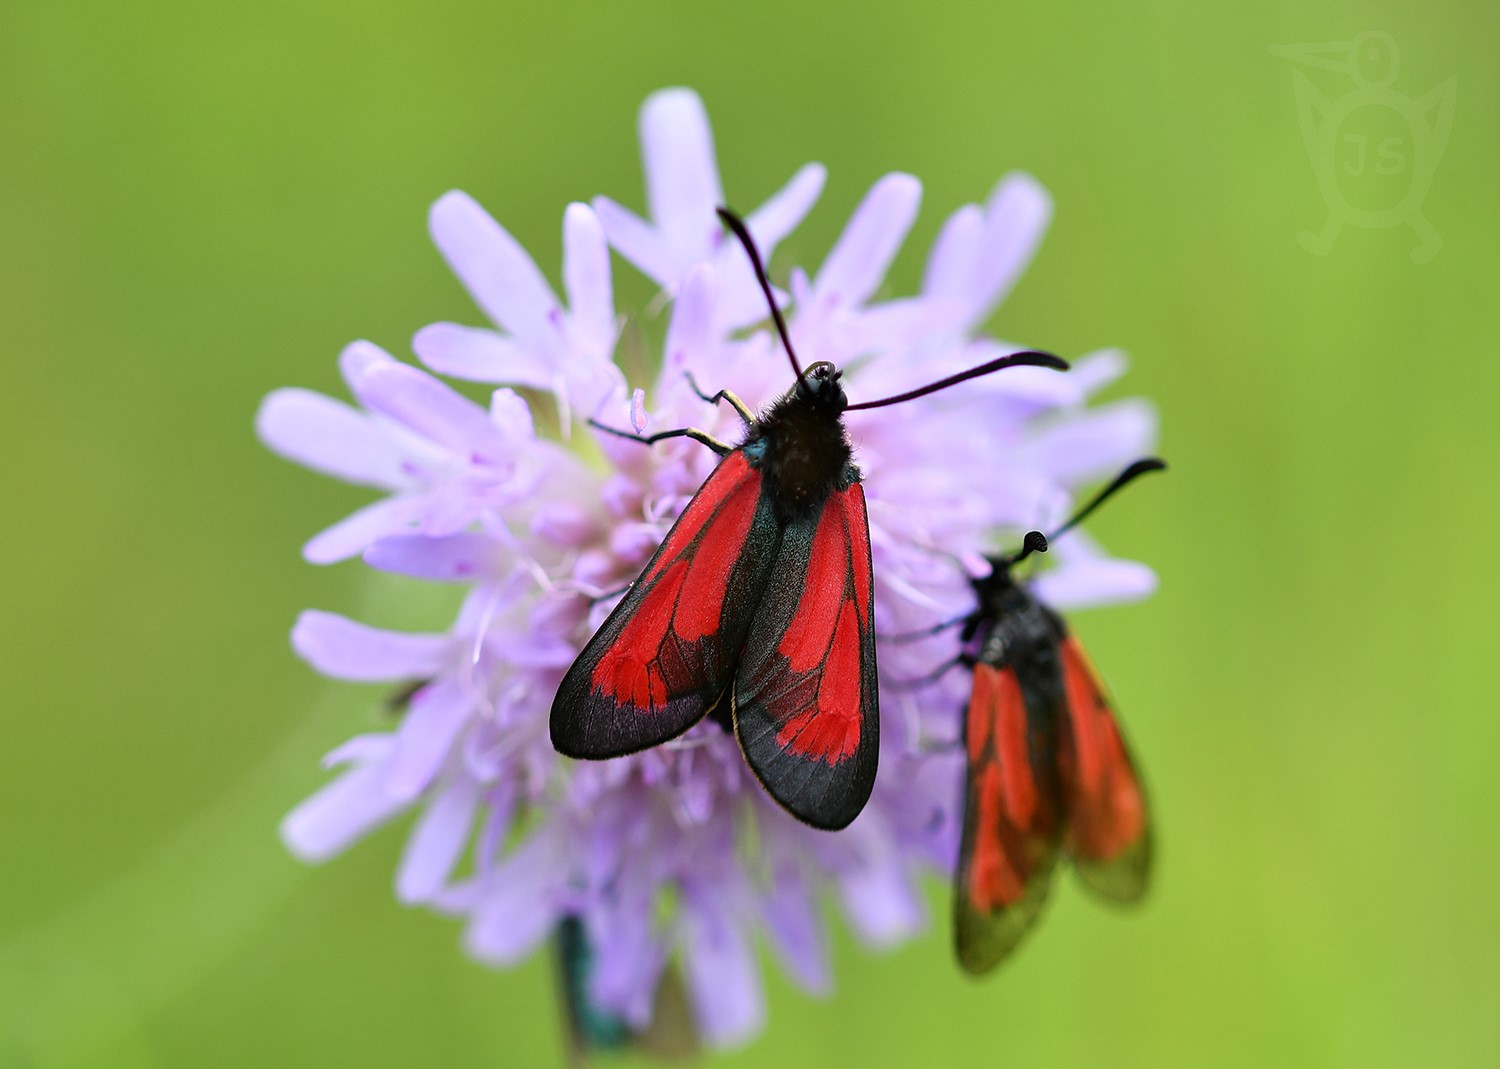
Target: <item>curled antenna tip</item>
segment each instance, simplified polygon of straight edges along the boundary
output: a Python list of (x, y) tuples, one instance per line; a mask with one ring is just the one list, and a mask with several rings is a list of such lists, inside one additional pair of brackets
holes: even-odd
[(1048, 541), (1045, 535), (1040, 531), (1033, 530), (1027, 533), (1023, 540), (1023, 551), (1028, 553), (1033, 552), (1046, 552), (1048, 548)]
[(1029, 350), (1012, 354), (1011, 358), (1016, 365), (1045, 367), (1060, 371), (1066, 371), (1070, 369), (1070, 364), (1065, 360), (1049, 352), (1037, 350)]
[(1121, 475), (1122, 479), (1153, 471), (1162, 471), (1167, 469), (1168, 465), (1164, 460), (1156, 457), (1147, 457), (1136, 461), (1127, 468)]

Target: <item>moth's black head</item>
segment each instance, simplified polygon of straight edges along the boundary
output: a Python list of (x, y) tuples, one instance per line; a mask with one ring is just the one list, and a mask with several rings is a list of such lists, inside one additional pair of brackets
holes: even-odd
[(812, 403), (814, 407), (830, 411), (835, 415), (841, 415), (849, 403), (840, 382), (842, 372), (832, 363), (820, 360), (809, 366), (797, 383), (796, 391), (798, 396)]
[(986, 555), (985, 559), (992, 569), (988, 575), (977, 577), (971, 577), (971, 583), (981, 604), (988, 604), (1018, 584), (1011, 573), (1015, 561), (1011, 555)]
[(1010, 591), (1022, 589), (1013, 576), (1013, 570), (1018, 563), (1034, 553), (1045, 553), (1048, 548), (1048, 540), (1042, 532), (1033, 530), (1026, 534), (1021, 550), (1012, 554), (984, 556), (992, 571), (987, 576), (971, 578), (971, 583), (982, 606), (995, 609)]

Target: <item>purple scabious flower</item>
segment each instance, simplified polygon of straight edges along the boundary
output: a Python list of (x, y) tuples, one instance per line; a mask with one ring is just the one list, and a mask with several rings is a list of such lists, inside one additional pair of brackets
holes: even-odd
[[(678, 961), (703, 1040), (729, 1046), (758, 1032), (765, 1014), (756, 944), (763, 939), (794, 982), (816, 994), (831, 986), (822, 900), (831, 896), (862, 941), (885, 947), (917, 934), (928, 921), (918, 881), (953, 870), (961, 812), (962, 754), (955, 746), (968, 680), (955, 671), (920, 692), (884, 684), (925, 675), (953, 657), (955, 636), (881, 645), (881, 770), (869, 805), (844, 832), (814, 831), (779, 809), (756, 785), (732, 738), (706, 720), (675, 741), (629, 758), (575, 763), (555, 755), (548, 736), (549, 707), (561, 676), (719, 458), (682, 438), (649, 448), (595, 431), (586, 421), (662, 428), (691, 425), (734, 440), (738, 418), (693, 393), (686, 372), (711, 391), (725, 385), (759, 407), (792, 385), (786, 358), (765, 326), (765, 303), (739, 247), (723, 236), (713, 208), (724, 202), (707, 116), (695, 93), (672, 88), (649, 97), (640, 115), (648, 209), (645, 219), (607, 198), (566, 207), (563, 222), (563, 300), (510, 234), (466, 194), (447, 193), (431, 209), (432, 237), (489, 324), (430, 324), (412, 343), (427, 372), (358, 341), (339, 360), (355, 406), (295, 388), (271, 393), (258, 414), (259, 435), (278, 454), (385, 495), (311, 539), (303, 554), (317, 564), (361, 556), (370, 567), (460, 587), (463, 602), (449, 631), (419, 635), (376, 629), (327, 612), (304, 612), (291, 633), (294, 649), (320, 672), (339, 679), (419, 684), (397, 729), (354, 737), (325, 759), (338, 776), (287, 816), (281, 834), (299, 858), (326, 860), (398, 813), (417, 813), (395, 880), (397, 898), (462, 917), (469, 953), (499, 967), (528, 957), (568, 918), (580, 921), (595, 954), (589, 992), (595, 1003), (637, 1027), (648, 1023), (664, 968)], [(847, 421), (867, 491), (880, 634), (913, 632), (969, 611), (973, 592), (955, 559), (1063, 517), (1077, 491), (1148, 450), (1156, 433), (1153, 409), (1136, 399), (1089, 407), (1088, 397), (1124, 372), (1124, 357), (1110, 350), (1080, 359), (1068, 375), (1023, 367)], [(792, 269), (785, 297), (793, 339), (804, 358), (838, 363), (851, 401), (886, 396), (1018, 347), (979, 332), (1030, 260), (1050, 219), (1051, 199), (1030, 176), (1007, 175), (984, 204), (961, 207), (942, 228), (917, 295), (886, 300), (878, 290), (917, 213), (922, 189), (913, 176), (892, 173), (875, 183), (816, 270)], [(618, 324), (612, 296), (610, 249), (662, 287), (666, 337), (655, 382), (632, 393), (613, 360)], [(1059, 608), (1142, 597), (1155, 585), (1147, 567), (1114, 559), (1076, 530), (1060, 540), (1035, 589)], [(813, 209), (826, 175), (814, 163), (746, 218), (765, 255)], [(555, 410), (562, 442), (538, 435), (528, 402), (513, 387)], [(429, 372), (497, 386), (486, 407), (455, 391)]]

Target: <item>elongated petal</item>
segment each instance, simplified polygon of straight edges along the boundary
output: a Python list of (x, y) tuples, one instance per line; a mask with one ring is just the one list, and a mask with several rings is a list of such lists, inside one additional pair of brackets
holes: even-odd
[(420, 497), (409, 495), (381, 500), (359, 510), (313, 537), (303, 548), (304, 559), (315, 564), (330, 564), (355, 556), (379, 539), (408, 527), (421, 515), (424, 505)]
[(512, 965), (524, 959), (544, 941), (560, 919), (555, 890), (567, 859), (556, 839), (557, 831), (549, 826), (536, 831), (485, 878), (484, 890), (465, 935), (466, 946), (476, 958), (494, 965)]
[(637, 917), (650, 910), (650, 901), (631, 902), (635, 910), (615, 909), (603, 914), (590, 930), (596, 956), (592, 992), (597, 1001), (641, 1029), (650, 1023), (656, 991), (667, 962), (667, 950), (650, 926), (638, 923)]
[(667, 332), (661, 380), (668, 391), (688, 389), (685, 374), (690, 371), (701, 375), (705, 364), (718, 354), (718, 336), (714, 316), (718, 285), (716, 273), (709, 263), (693, 266), (684, 278)]
[(331, 770), (346, 764), (361, 765), (384, 761), (390, 754), (393, 744), (393, 736), (388, 733), (368, 733), (352, 737), (325, 755), (319, 765), (325, 770)]
[(1090, 410), (1049, 428), (1024, 447), (1025, 459), (1030, 466), (1048, 472), (1061, 483), (1072, 484), (1113, 474), (1116, 469), (1147, 452), (1156, 436), (1157, 421), (1154, 408), (1146, 402), (1128, 399)]
[(456, 679), (448, 677), (440, 679), (416, 694), (396, 736), (395, 750), (386, 768), (385, 788), (395, 797), (410, 799), (426, 789), (439, 767), (447, 757), (460, 732), (476, 710), (474, 696)]
[(408, 841), (397, 873), (396, 892), (399, 900), (407, 904), (420, 903), (433, 897), (444, 885), (468, 842), (481, 792), (479, 785), (466, 777), (458, 777), (433, 799), (417, 823)]
[(439, 538), (416, 535), (395, 535), (377, 542), (364, 552), (364, 560), (374, 568), (436, 582), (471, 582), (492, 571), (499, 558), (500, 548), (490, 537), (474, 532), (462, 532)]
[(613, 345), (616, 331), (608, 246), (603, 226), (594, 211), (584, 204), (569, 204), (564, 217), (564, 283), (570, 310), (571, 332), (576, 344), (592, 359), (606, 359)]
[(992, 194), (987, 206), (985, 231), (980, 246), (981, 251), (969, 287), (976, 322), (982, 320), (1001, 302), (1030, 263), (1050, 222), (1052, 211), (1051, 196), (1029, 174), (1017, 173), (1004, 177)]
[(661, 234), (649, 223), (609, 198), (601, 196), (594, 199), (592, 205), (605, 231), (611, 246), (643, 273), (663, 287), (674, 288), (677, 280), (677, 260), (665, 236)]
[[(777, 246), (802, 220), (820, 195), (826, 178), (826, 170), (819, 164), (808, 164), (799, 170), (787, 184), (762, 206), (747, 217), (745, 221), (764, 260), (769, 262)], [(747, 257), (737, 241), (722, 235), (713, 262), (720, 276), (720, 296), (716, 312), (721, 330), (744, 328), (766, 318), (767, 310), (764, 297)]]
[(445, 667), (454, 647), (454, 639), (446, 634), (396, 632), (372, 627), (329, 612), (308, 609), (299, 616), (291, 635), (294, 650), (320, 673), (337, 678), (365, 682), (392, 682), (433, 677)]
[(1157, 585), (1156, 575), (1150, 568), (1137, 562), (1110, 557), (1087, 531), (1076, 528), (1053, 542), (1049, 554), (1058, 566), (1041, 572), (1033, 581), (1032, 589), (1048, 603), (1060, 609), (1079, 609), (1138, 600), (1154, 592)]
[(1153, 570), (1146, 565), (1132, 561), (1104, 559), (1068, 565), (1044, 572), (1033, 580), (1032, 587), (1037, 596), (1059, 610), (1073, 610), (1134, 601), (1149, 596), (1157, 588), (1157, 578)]
[(860, 845), (866, 856), (864, 863), (840, 875), (838, 887), (843, 904), (856, 931), (868, 942), (876, 946), (892, 945), (920, 930), (925, 922), (925, 908), (902, 864), (887, 830), (878, 827), (877, 822), (867, 819), (864, 826), (856, 825), (845, 833), (858, 829), (864, 842)]
[(395, 358), (374, 343), (362, 339), (351, 343), (342, 350), (339, 357), (339, 366), (341, 374), (351, 391), (357, 393), (356, 383), (365, 372), (375, 365), (395, 363)]
[(765, 1008), (760, 972), (745, 933), (726, 916), (713, 914), (704, 909), (690, 909), (685, 920), (687, 935), (684, 967), (699, 1032), (706, 1043), (716, 1047), (725, 1047), (744, 1042), (764, 1026)]
[(389, 796), (381, 787), (382, 770), (380, 764), (370, 764), (347, 772), (300, 804), (282, 822), (279, 833), (290, 850), (303, 861), (320, 862), (339, 854), (351, 844), (404, 809), (407, 803)]
[(432, 206), (429, 221), (431, 236), (452, 269), (481, 309), (495, 322), (517, 336), (525, 344), (536, 343), (547, 330), (550, 318), (558, 312), (558, 301), (536, 264), (515, 239), (466, 193), (451, 190)]
[(874, 293), (915, 219), (921, 197), (921, 183), (910, 175), (894, 173), (881, 178), (866, 196), (818, 272), (814, 285), (814, 299), (819, 302), (830, 301), (845, 305), (860, 305)]
[(724, 202), (708, 117), (700, 97), (689, 89), (675, 88), (658, 91), (648, 98), (641, 112), (640, 137), (646, 176), (648, 210), (654, 223), (667, 239), (675, 254), (680, 269), (708, 254), (709, 242), (719, 226), (714, 209)]
[(1125, 354), (1119, 349), (1105, 349), (1089, 354), (1074, 361), (1067, 377), (1075, 381), (1084, 396), (1089, 396), (1101, 390), (1121, 377), (1128, 368), (1129, 362)]
[[(968, 204), (956, 211), (945, 223), (929, 257), (924, 276), (923, 289), (924, 293), (966, 298), (970, 287), (970, 279), (978, 257), (985, 224), (985, 214), (978, 205)], [(967, 312), (971, 302), (965, 298), (964, 303)]]
[(819, 198), (826, 182), (826, 167), (817, 163), (809, 163), (800, 168), (786, 185), (746, 218), (746, 224), (761, 251), (768, 258), (779, 243), (799, 225)]
[(774, 880), (770, 897), (764, 904), (762, 916), (771, 944), (784, 968), (805, 990), (815, 994), (828, 993), (831, 985), (826, 939), (812, 890), (803, 874), (795, 869), (779, 872)]
[(492, 383), (508, 383), (535, 388), (547, 388), (556, 374), (552, 362), (544, 355), (527, 350), (512, 340), (489, 329), (468, 327), (446, 322), (431, 324), (419, 330), (412, 340), (413, 349), (424, 364), (436, 372), (465, 380)]
[(264, 443), (277, 453), (310, 468), (353, 483), (395, 490), (409, 484), (410, 479), (401, 469), (402, 456), (391, 441), (366, 415), (343, 403), (311, 391), (291, 388), (274, 391), (264, 399), (256, 417), (256, 431)]
[(485, 409), (419, 369), (403, 364), (391, 364), (370, 368), (359, 379), (359, 398), (372, 410), (382, 412), (428, 440), (466, 457), (477, 454), (491, 458), (506, 451)]

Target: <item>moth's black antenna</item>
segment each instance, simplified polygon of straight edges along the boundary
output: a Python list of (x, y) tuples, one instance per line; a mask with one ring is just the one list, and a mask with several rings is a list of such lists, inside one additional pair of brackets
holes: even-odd
[(1020, 366), (1045, 367), (1061, 371), (1068, 371), (1069, 363), (1054, 355), (1043, 351), (1027, 350), (1013, 353), (910, 391), (879, 400), (848, 405), (846, 411), (877, 408), (902, 402), (929, 394), (959, 383), (1009, 367)]
[(1054, 540), (1077, 525), (1089, 515), (1101, 504), (1119, 490), (1139, 476), (1149, 472), (1165, 470), (1167, 466), (1163, 460), (1153, 457), (1136, 460), (1122, 471), (1085, 506), (1064, 524), (1053, 532), (1049, 539)]
[(774, 297), (763, 262), (753, 239), (744, 223), (736, 214), (726, 207), (718, 207), (716, 211), (721, 220), (736, 236), (749, 256), (758, 282), (767, 300), (771, 314), (798, 380), (802, 379), (802, 370), (791, 343), (786, 325)]
[(1046, 552), (1048, 548), (1048, 539), (1042, 532), (1033, 530), (1024, 536), (1022, 549), (1015, 554), (1008, 556), (1004, 558), (1004, 566), (1009, 567), (1023, 560), (1034, 552)]
[(1166, 463), (1158, 458), (1150, 457), (1135, 461), (1120, 473), (1085, 506), (1063, 525), (1055, 530), (1050, 537), (1035, 529), (1024, 536), (1022, 547), (1017, 553), (1000, 558), (991, 558), (992, 562), (1007, 569), (1023, 560), (1034, 552), (1047, 552), (1050, 540), (1054, 540), (1081, 522), (1109, 497), (1139, 476), (1152, 471), (1166, 470)]

